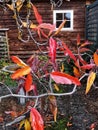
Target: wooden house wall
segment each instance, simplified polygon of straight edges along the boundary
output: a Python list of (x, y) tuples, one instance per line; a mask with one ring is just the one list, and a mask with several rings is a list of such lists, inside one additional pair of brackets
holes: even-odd
[[(63, 40), (63, 41), (69, 45), (69, 47), (73, 47), (76, 43), (76, 40), (77, 34), (80, 34), (82, 41), (85, 39), (85, 0), (71, 0), (70, 2), (64, 1), (63, 2), (62, 6), (58, 8), (53, 8), (56, 9), (72, 10), (74, 11), (74, 15), (73, 30), (71, 31), (62, 31), (58, 34), (57, 38), (58, 37)], [(23, 59), (27, 58), (32, 54), (38, 49), (36, 45), (35, 45), (31, 39), (28, 43), (24, 43), (18, 40), (17, 35), (18, 37), (17, 32), (18, 32), (17, 30), (16, 23), (12, 16), (13, 16), (13, 12), (9, 10), (8, 10), (1, 16), (0, 20), (0, 24), (1, 28), (9, 28), (8, 35), (9, 47), (10, 55), (17, 55), (21, 58)], [(35, 4), (38, 9), (38, 10), (42, 16), (43, 20), (43, 22), (48, 23), (53, 23), (53, 10), (51, 10), (51, 6), (49, 2), (45, 1), (47, 2), (36, 2)], [(26, 10), (24, 6), (24, 8), (25, 10), (23, 10), (20, 12), (21, 16), (25, 18), (26, 16)], [(35, 18), (32, 12), (31, 17), (32, 21), (33, 19), (33, 23), (36, 23)], [(24, 35), (26, 35), (25, 33)]]

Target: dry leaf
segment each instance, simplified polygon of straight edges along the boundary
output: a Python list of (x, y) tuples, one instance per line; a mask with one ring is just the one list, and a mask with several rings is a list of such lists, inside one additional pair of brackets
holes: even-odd
[(57, 30), (54, 35), (57, 35), (61, 30), (66, 22), (66, 18), (60, 25), (58, 29)]
[(57, 114), (57, 110), (58, 112), (57, 107), (57, 102), (55, 96), (49, 96), (50, 105), (50, 109), (54, 117), (54, 121), (56, 122)]
[(87, 94), (91, 88), (92, 85), (96, 77), (96, 73), (95, 72), (91, 72), (87, 80), (87, 83), (86, 90), (85, 94)]

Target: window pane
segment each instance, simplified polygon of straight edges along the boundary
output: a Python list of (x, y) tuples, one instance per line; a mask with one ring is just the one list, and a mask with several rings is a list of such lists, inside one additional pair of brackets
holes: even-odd
[(64, 28), (70, 28), (71, 26), (70, 25), (70, 21), (66, 21), (65, 26), (64, 24)]
[(63, 18), (63, 14), (61, 13), (57, 13), (56, 16), (56, 20), (62, 20)]
[(71, 14), (69, 13), (64, 13), (64, 19), (69, 20), (70, 20), (71, 16)]
[(56, 28), (58, 28), (62, 22), (63, 21), (57, 21), (56, 24)]

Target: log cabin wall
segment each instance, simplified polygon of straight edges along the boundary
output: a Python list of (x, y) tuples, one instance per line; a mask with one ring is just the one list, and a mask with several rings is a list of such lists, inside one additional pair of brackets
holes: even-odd
[[(58, 34), (57, 38), (58, 37), (63, 40), (63, 41), (69, 45), (69, 47), (74, 47), (76, 43), (76, 40), (77, 34), (80, 34), (82, 42), (84, 39), (85, 41), (85, 5), (86, 1), (84, 0), (71, 0), (70, 2), (66, 1), (63, 1), (63, 5), (58, 8), (57, 7), (53, 9), (60, 10), (73, 10), (74, 12), (74, 14), (73, 19), (74, 17), (73, 26), (73, 30), (71, 31), (62, 31)], [(1, 13), (0, 16), (0, 27), (3, 28), (9, 28), (8, 34), (9, 48), (9, 54), (12, 55), (16, 55), (23, 59), (26, 59), (38, 49), (35, 44), (34, 44), (32, 40), (26, 43), (24, 43), (18, 40), (17, 35), (18, 37), (17, 32), (18, 32), (17, 30), (16, 23), (12, 16), (13, 16), (13, 12), (12, 11), (8, 9), (3, 15)], [(43, 0), (44, 1), (36, 1), (35, 5), (38, 9), (38, 10), (42, 16), (43, 20), (43, 22), (48, 23), (53, 23), (53, 10), (51, 10), (51, 5), (49, 1), (48, 2)], [(23, 9), (24, 8), (20, 13), (23, 18), (27, 17), (26, 16), (26, 10), (24, 5)], [(33, 20), (33, 23), (37, 24), (36, 23), (35, 16), (34, 18), (33, 11), (31, 15), (31, 20)], [(24, 36), (26, 35), (25, 33)], [(25, 37), (24, 38), (25, 40)]]

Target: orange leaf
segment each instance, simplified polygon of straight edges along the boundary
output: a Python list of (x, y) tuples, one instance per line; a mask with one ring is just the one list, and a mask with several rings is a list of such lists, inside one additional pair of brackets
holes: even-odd
[(60, 25), (58, 29), (57, 30), (54, 35), (56, 35), (60, 32), (64, 25), (66, 21), (66, 18)]
[(73, 67), (73, 70), (74, 74), (76, 77), (80, 77), (81, 75), (79, 71), (76, 67)]
[(11, 56), (12, 61), (18, 65), (23, 67), (27, 66), (23, 61), (16, 56)]
[(87, 83), (86, 90), (85, 94), (87, 94), (91, 88), (92, 85), (96, 77), (96, 73), (95, 72), (91, 72), (87, 80)]
[(64, 84), (72, 84), (81, 85), (80, 81), (78, 80), (79, 79), (68, 74), (59, 72), (57, 71), (54, 72), (53, 71), (50, 75), (53, 80), (57, 83)]
[(94, 61), (97, 66), (98, 64), (98, 49), (97, 49), (93, 56), (94, 57)]
[(30, 112), (30, 119), (31, 125), (33, 129), (34, 130), (44, 130), (44, 123), (42, 118), (39, 112), (34, 108), (32, 108)]
[(37, 8), (32, 4), (33, 10), (37, 21), (40, 25), (42, 22), (42, 17), (38, 12)]
[(77, 38), (77, 45), (80, 45), (80, 35), (78, 33)]
[(25, 83), (25, 88), (26, 92), (28, 92), (32, 90), (32, 86), (31, 88), (32, 82), (32, 76), (30, 72), (27, 76)]
[(9, 114), (14, 118), (18, 116), (18, 113), (15, 111), (5, 111), (6, 114)]
[(87, 41), (86, 41), (80, 45), (82, 46), (80, 47), (83, 47), (91, 44), (93, 44)]
[(24, 76), (30, 73), (31, 69), (29, 66), (25, 66), (24, 68), (19, 69), (16, 71), (14, 71), (16, 72), (12, 74), (11, 77), (12, 79), (16, 79), (20, 77)]

